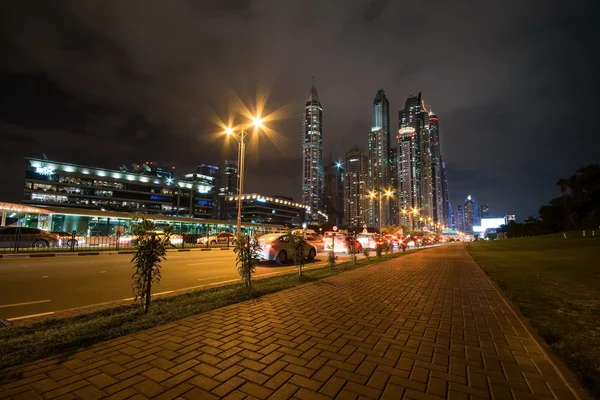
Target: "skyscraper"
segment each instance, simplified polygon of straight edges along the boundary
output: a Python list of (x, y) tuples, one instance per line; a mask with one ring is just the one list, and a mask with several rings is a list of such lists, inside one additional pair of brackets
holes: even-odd
[(313, 77), (313, 84), (305, 107), (304, 120), (303, 143), (303, 204), (310, 208), (310, 212), (307, 213), (307, 219), (316, 220), (316, 211), (322, 211), (323, 197), (323, 159), (322, 148), (323, 144), (322, 131), (322, 117), (323, 111), (315, 85)]
[(477, 212), (478, 214), (477, 206), (471, 195), (468, 196), (464, 203), (464, 232), (469, 234), (473, 234), (473, 226), (475, 226), (477, 222)]
[(429, 122), (428, 127), (430, 144), (431, 164), (431, 177), (432, 199), (432, 216), (434, 223), (446, 224), (445, 212), (446, 206), (444, 203), (444, 176), (442, 159), (440, 146), (439, 129), (439, 118), (430, 109), (429, 116)]
[(457, 208), (455, 225), (456, 229), (460, 232), (465, 232), (465, 227), (464, 210), (464, 206), (460, 203)]
[(237, 161), (230, 161), (226, 160), (220, 170), (217, 205), (217, 217), (223, 220), (227, 218), (225, 200), (227, 196), (233, 196), (237, 195), (238, 183), (238, 166)]
[(345, 204), (344, 199), (344, 169), (342, 163), (330, 161), (324, 168), (324, 195), (323, 210), (328, 216), (328, 222), (332, 223), (335, 225), (344, 225), (344, 208)]
[(400, 224), (400, 211), (398, 205), (398, 200), (397, 196), (398, 188), (398, 157), (398, 150), (395, 146), (390, 149), (390, 155), (389, 160), (390, 162), (389, 185), (392, 190), (394, 195), (385, 200), (389, 202), (389, 220), (386, 224), (395, 225)]
[(479, 216), (481, 221), (481, 218), (489, 218), (489, 205), (487, 204), (482, 204), (480, 208), (480, 214)]
[(369, 216), (368, 201), (369, 163), (369, 158), (367, 153), (362, 149), (355, 148), (346, 153), (345, 176), (345, 191), (344, 195), (345, 203), (345, 216), (347, 224), (352, 227), (361, 228), (368, 223)]
[[(431, 159), (428, 123), (429, 116), (419, 92), (419, 96), (411, 96), (407, 98), (404, 109), (399, 111), (398, 158), (398, 207), (403, 210), (418, 209), (421, 216), (425, 218), (433, 217), (432, 198)], [(408, 213), (402, 215), (401, 224), (405, 225), (414, 230), (414, 219)]]
[(453, 225), (453, 220), (452, 209), (449, 197), (448, 183), (447, 176), (446, 165), (441, 155), (440, 156), (441, 163), (442, 189), (443, 207), (443, 211), (444, 225), (451, 228)]
[[(389, 189), (389, 177), (390, 167), (389, 163), (390, 151), (389, 112), (389, 103), (383, 89), (379, 89), (373, 101), (372, 118), (372, 126), (368, 138), (369, 160), (369, 174), (370, 178), (369, 189), (379, 197), (382, 193)], [(371, 199), (369, 225), (374, 226), (381, 226), (389, 223), (389, 204), (386, 199), (382, 202), (382, 209), (380, 213), (378, 199)], [(379, 221), (380, 215), (382, 220)]]

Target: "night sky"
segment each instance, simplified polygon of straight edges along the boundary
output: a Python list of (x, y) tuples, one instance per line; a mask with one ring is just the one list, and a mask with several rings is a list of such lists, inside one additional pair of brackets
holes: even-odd
[(263, 115), (274, 112), (277, 119), (268, 124), (275, 132), (254, 142), (247, 159), (246, 192), (288, 195), (300, 201), (302, 114), (314, 74), (324, 113), (324, 161), (341, 158), (353, 146), (366, 146), (371, 122), (371, 105), (378, 88), (384, 88), (390, 102), (392, 133), (398, 132), (398, 113), (408, 95), (421, 92), (426, 102), (440, 118), (442, 152), (448, 168), (450, 194), (453, 208), (470, 193), (478, 203), (488, 203), (492, 215), (516, 214), (519, 220), (537, 213), (539, 206), (561, 193), (555, 188), (556, 179), (568, 176), (583, 165), (600, 162), (600, 136), (595, 118), (598, 114), (598, 30), (595, 26), (593, 2), (519, 1), (490, 1), (292, 0), (32, 1), (0, 2), (0, 201), (17, 202), (21, 199), (26, 156), (41, 157), (44, 152), (49, 159), (109, 168), (149, 160), (175, 167), (178, 173), (192, 172), (199, 163), (221, 164), (225, 158), (236, 159), (236, 145), (219, 135), (219, 119), (227, 121), (243, 102), (249, 109), (267, 97)]

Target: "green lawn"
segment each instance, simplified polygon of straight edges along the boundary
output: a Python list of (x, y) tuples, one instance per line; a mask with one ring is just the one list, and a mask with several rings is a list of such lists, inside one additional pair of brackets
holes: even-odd
[(578, 376), (584, 386), (590, 390), (596, 398), (600, 398), (600, 237), (591, 237), (591, 231), (586, 232), (588, 237), (582, 238), (582, 232), (569, 232), (566, 241), (562, 234), (483, 242), (474, 242), (468, 245), (468, 251), (526, 317), (537, 332)]

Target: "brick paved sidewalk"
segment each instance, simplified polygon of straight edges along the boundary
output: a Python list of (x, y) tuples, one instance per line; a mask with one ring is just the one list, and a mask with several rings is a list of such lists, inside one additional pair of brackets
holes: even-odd
[(253, 398), (346, 399), (365, 398), (414, 399), (576, 399), (539, 347), (462, 246), (455, 245), (427, 250), (369, 267), (356, 270), (250, 301), (230, 306), (94, 346), (76, 353), (28, 365), (1, 371), (0, 398), (121, 399), (129, 398), (184, 399), (224, 398), (232, 399)]

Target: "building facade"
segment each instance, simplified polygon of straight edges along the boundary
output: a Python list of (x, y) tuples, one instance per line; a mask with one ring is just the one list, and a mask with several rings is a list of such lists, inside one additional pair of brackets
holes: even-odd
[[(419, 92), (419, 96), (411, 96), (407, 98), (404, 109), (400, 110), (399, 115), (398, 155), (398, 199), (400, 210), (417, 209), (421, 217), (426, 218), (433, 217), (431, 169), (430, 137), (428, 129), (429, 116)], [(414, 218), (410, 218), (407, 214), (403, 214), (401, 223), (414, 230)]]
[(464, 212), (464, 232), (469, 234), (473, 234), (473, 227), (478, 225), (478, 211), (476, 202), (475, 202), (470, 194), (466, 199), (463, 206)]
[(149, 173), (137, 173), (93, 167), (33, 158), (26, 158), (26, 167), (23, 203), (27, 204), (82, 208), (145, 214), (154, 214), (200, 218), (213, 218), (215, 208), (214, 203), (215, 186), (214, 177), (201, 174), (189, 174), (183, 179), (154, 176)]
[(343, 164), (340, 162), (335, 162), (331, 161), (324, 169), (324, 198), (323, 211), (329, 216), (329, 222), (337, 226), (345, 225), (344, 212), (344, 180), (345, 174)]
[[(369, 166), (369, 173), (370, 179), (369, 186), (369, 190), (377, 196), (381, 196), (385, 192), (389, 190), (390, 181), (389, 176), (390, 172), (390, 134), (389, 111), (389, 103), (383, 89), (379, 89), (373, 101), (372, 118), (372, 126), (368, 136)], [(369, 223), (370, 226), (383, 226), (389, 222), (390, 212), (390, 208), (386, 201), (381, 201), (382, 209), (380, 212), (378, 199), (373, 199), (370, 204)]]
[(480, 220), (484, 218), (489, 218), (490, 215), (489, 210), (489, 205), (487, 204), (482, 204), (480, 207)]
[(323, 199), (323, 138), (322, 134), (323, 122), (323, 111), (314, 81), (308, 99), (305, 106), (303, 126), (303, 178), (302, 194), (303, 204), (311, 209), (307, 216), (311, 220), (319, 219), (314, 210), (322, 211)]
[(464, 206), (460, 203), (457, 207), (457, 209), (455, 221), (455, 226), (458, 232), (465, 232), (465, 227), (464, 210)]
[(432, 218), (434, 223), (446, 224), (445, 211), (446, 207), (444, 199), (445, 194), (443, 165), (440, 146), (439, 123), (439, 118), (430, 110), (428, 118), (428, 127), (430, 143), (430, 150), (431, 164), (430, 168), (431, 174), (431, 178)]
[(219, 219), (226, 219), (227, 211), (226, 213), (225, 201), (227, 196), (233, 196), (238, 194), (238, 166), (237, 162), (226, 160), (220, 170), (217, 198), (217, 214)]
[[(296, 203), (291, 198), (281, 197), (265, 196), (255, 193), (242, 195), (242, 213), (241, 217), (242, 221), (254, 224), (273, 224), (289, 226), (301, 226), (306, 218), (307, 207), (302, 204)], [(226, 199), (227, 220), (235, 220), (237, 217), (237, 212), (238, 196), (228, 196)]]
[(345, 189), (344, 193), (346, 222), (350, 227), (361, 228), (369, 222), (368, 192), (369, 174), (369, 157), (367, 152), (362, 149), (355, 148), (346, 153), (345, 174)]

